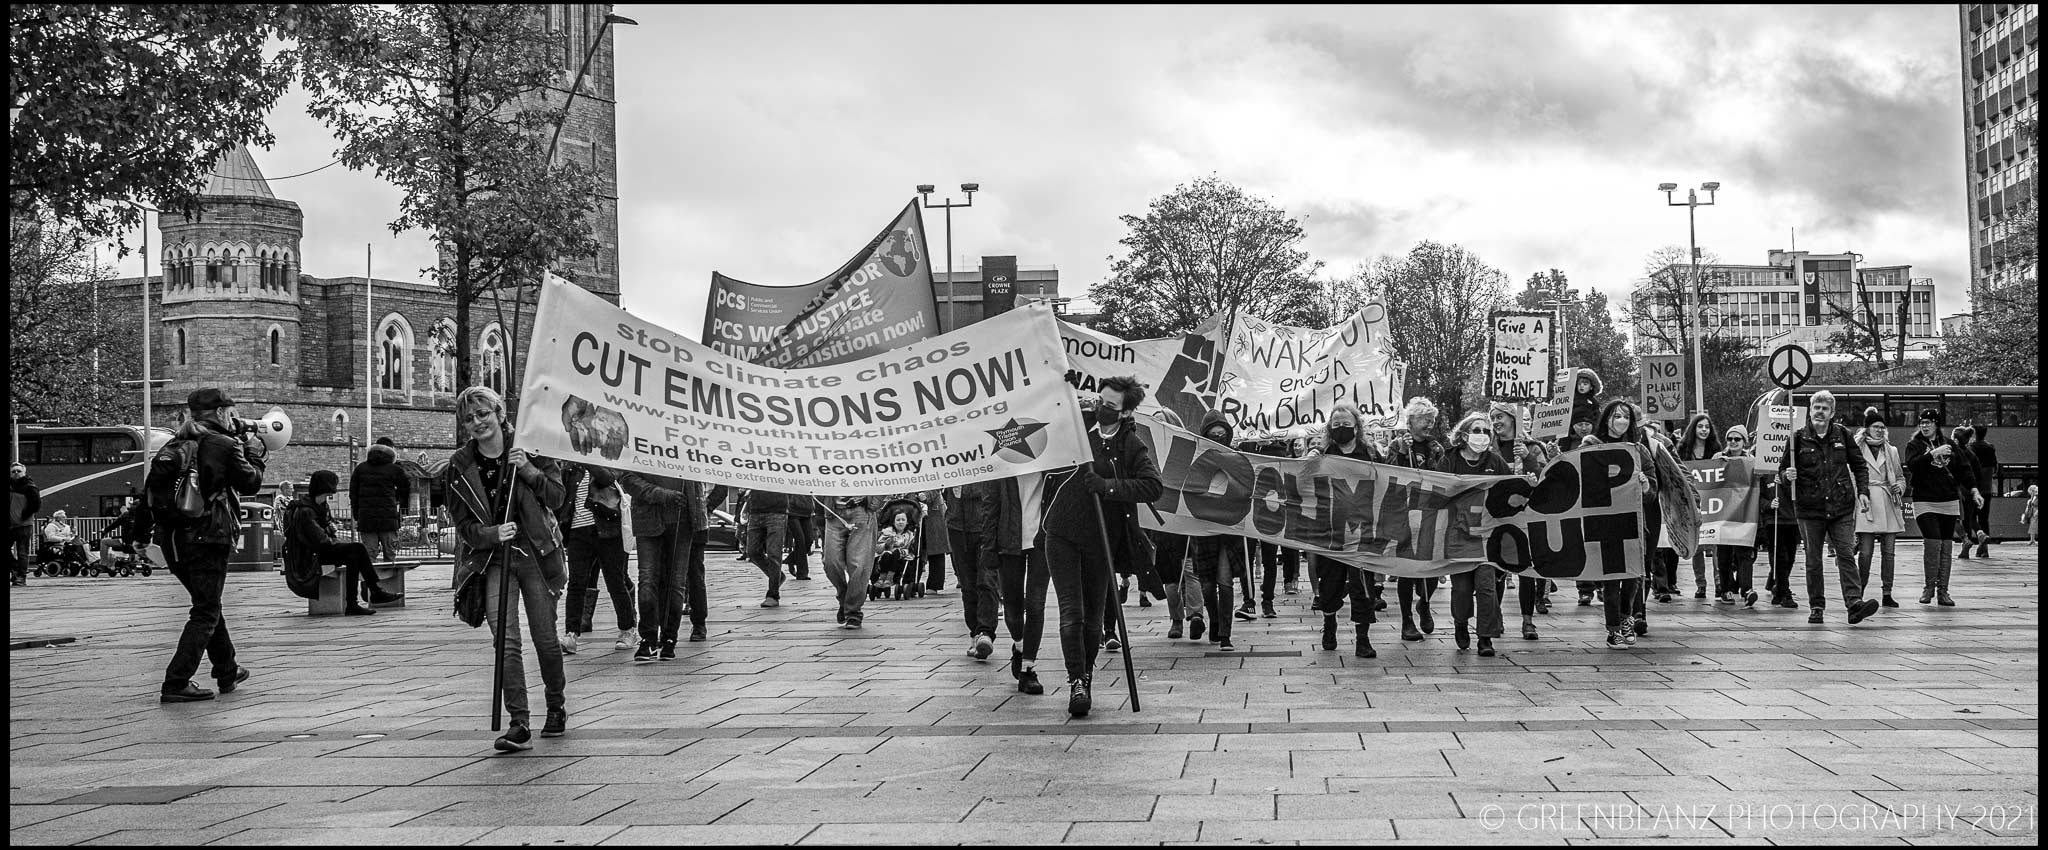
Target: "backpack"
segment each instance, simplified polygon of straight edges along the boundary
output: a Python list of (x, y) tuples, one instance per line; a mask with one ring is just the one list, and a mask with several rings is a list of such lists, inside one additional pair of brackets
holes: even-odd
[(172, 530), (192, 526), (208, 515), (208, 503), (200, 489), (198, 463), (199, 439), (180, 438), (171, 440), (161, 447), (152, 459), (145, 480), (146, 500), (154, 522)]

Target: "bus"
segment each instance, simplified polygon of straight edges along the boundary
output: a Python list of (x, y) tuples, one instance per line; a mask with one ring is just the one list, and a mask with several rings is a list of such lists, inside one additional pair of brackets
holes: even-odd
[(49, 427), (22, 425), (17, 433), (18, 461), (24, 465), (40, 491), (42, 517), (63, 509), (71, 518), (118, 517), (126, 497), (142, 495), (146, 461), (173, 436), (168, 428), (148, 428), (146, 447), (143, 429), (139, 426)]
[[(1998, 498), (1991, 499), (1990, 532), (1993, 539), (2024, 540), (2027, 532), (2020, 519), (2025, 498), (2001, 498), (2005, 495), (2038, 483), (2039, 461), (2038, 386), (1807, 385), (1799, 390), (1801, 397), (1826, 389), (1836, 397), (1837, 418), (1850, 426), (1859, 425), (1865, 408), (1877, 407), (1894, 430), (1893, 443), (1902, 448), (1916, 426), (1920, 410), (1931, 408), (1942, 411), (1946, 428), (1962, 424), (1986, 426), (1985, 440), (1996, 449), (2000, 468), (1993, 484)], [(1909, 524), (1907, 537), (1917, 537), (1917, 530)]]

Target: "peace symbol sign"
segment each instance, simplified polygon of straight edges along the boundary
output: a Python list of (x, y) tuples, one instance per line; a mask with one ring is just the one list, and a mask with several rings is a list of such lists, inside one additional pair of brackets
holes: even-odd
[(1812, 356), (1801, 346), (1794, 344), (1787, 344), (1775, 350), (1771, 355), (1768, 362), (1768, 373), (1775, 385), (1786, 390), (1794, 390), (1806, 383), (1813, 370)]

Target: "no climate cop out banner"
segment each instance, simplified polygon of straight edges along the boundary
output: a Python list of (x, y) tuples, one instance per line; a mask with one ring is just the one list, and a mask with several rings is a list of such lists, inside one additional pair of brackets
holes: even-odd
[(1683, 462), (1698, 488), (1701, 511), (1698, 540), (1699, 545), (1755, 546), (1760, 511), (1753, 459), (1745, 457)]
[(1051, 308), (1036, 304), (987, 320), (970, 329), (837, 365), (793, 371), (757, 366), (712, 350), (632, 314), (576, 286), (551, 278), (543, 288), (530, 346), (516, 438), (521, 447), (549, 457), (740, 487), (810, 495), (857, 495), (951, 486), (1073, 466), (1091, 457), (1074, 393), (1061, 378), (1065, 365)]
[(1601, 445), (1567, 452), (1549, 464), (1535, 482), (1523, 476), (1462, 476), (1323, 455), (1298, 460), (1241, 453), (1151, 416), (1134, 416), (1161, 472), (1163, 495), (1138, 514), (1144, 527), (1193, 536), (1236, 534), (1287, 546), (1391, 576), (1428, 577), (1455, 574), (1492, 562), (1519, 574), (1562, 580), (1596, 581), (1642, 576), (1644, 544), (1639, 448), (1623, 445)]
[(844, 362), (938, 335), (936, 300), (918, 201), (912, 200), (891, 223), (829, 277), (798, 286), (770, 286), (748, 283), (714, 272), (702, 337), (705, 344), (716, 351), (746, 361), (783, 368), (799, 368)]

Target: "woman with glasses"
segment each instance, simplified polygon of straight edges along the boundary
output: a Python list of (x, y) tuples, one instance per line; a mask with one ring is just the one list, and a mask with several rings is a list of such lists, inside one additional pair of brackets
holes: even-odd
[[(1451, 608), (1455, 623), (1454, 639), (1459, 652), (1470, 646), (1469, 620), (1473, 614), (1476, 596), (1480, 632), (1478, 654), (1483, 657), (1496, 655), (1490, 638), (1501, 633), (1501, 619), (1495, 566), (1489, 563), (1451, 576)], [(1509, 470), (1499, 454), (1493, 451), (1493, 430), (1487, 414), (1475, 412), (1464, 417), (1453, 430), (1451, 442), (1455, 448), (1444, 453), (1435, 471), (1461, 475), (1510, 475)], [(1525, 629), (1529, 622), (1525, 614)]]

